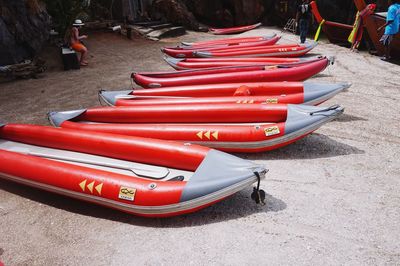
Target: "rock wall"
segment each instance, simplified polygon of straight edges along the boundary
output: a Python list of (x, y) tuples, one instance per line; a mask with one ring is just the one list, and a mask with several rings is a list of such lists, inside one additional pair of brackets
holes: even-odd
[(150, 12), (152, 18), (156, 20), (161, 19), (175, 24), (184, 26), (189, 29), (194, 30), (200, 30), (201, 26), (197, 20), (194, 16), (188, 9), (184, 3), (180, 0), (155, 0), (152, 4)]
[[(223, 27), (252, 24), (261, 21), (268, 25), (276, 25), (281, 26), (285, 25), (289, 18), (294, 18), (296, 14), (296, 7), (302, 0), (155, 0), (153, 3), (153, 11), (155, 10), (166, 17), (172, 22), (177, 21), (190, 29), (195, 29), (199, 22), (210, 26)], [(327, 19), (348, 24), (353, 24), (356, 11), (353, 0), (317, 0), (320, 12)], [(388, 0), (366, 0), (367, 3), (374, 2), (378, 4), (378, 11), (386, 11)]]
[(44, 7), (35, 0), (0, 0), (0, 65), (6, 65), (18, 63), (24, 60), (33, 58), (40, 50), (45, 42), (48, 38), (50, 22), (50, 18)]
[(238, 25), (247, 25), (256, 23), (260, 21), (264, 13), (264, 4), (262, 0), (185, 0), (184, 2), (190, 11), (202, 22), (208, 24), (206, 25), (221, 27), (228, 27)]

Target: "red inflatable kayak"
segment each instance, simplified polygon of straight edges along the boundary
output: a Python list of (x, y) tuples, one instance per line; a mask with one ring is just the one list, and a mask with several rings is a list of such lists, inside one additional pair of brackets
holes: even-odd
[(193, 97), (165, 96), (141, 96), (135, 95), (135, 91), (130, 90), (122, 91), (99, 91), (99, 98), (107, 104), (113, 106), (133, 106), (169, 104), (177, 105), (190, 104), (209, 104), (232, 103), (240, 103), (244, 104), (255, 103), (269, 103), (273, 104), (280, 103), (303, 104), (312, 105), (317, 105), (333, 97), (350, 86), (347, 83), (325, 84), (306, 83), (303, 85), (299, 83), (299, 87), (303, 86), (304, 88), (299, 92), (292, 93), (293, 90), (282, 89), (282, 90), (279, 94), (258, 88), (259, 92), (252, 91), (251, 87), (245, 86), (239, 87), (236, 93), (238, 95), (231, 94), (227, 96), (220, 96), (214, 97), (211, 93), (210, 97)]
[[(243, 66), (235, 66), (219, 67), (215, 67), (200, 69), (190, 69), (177, 72), (177, 71), (152, 72), (140, 72), (136, 73), (136, 72), (132, 75), (132, 79), (136, 75), (147, 76), (145, 77), (162, 78), (171, 78), (188, 77), (200, 75), (216, 74), (223, 73), (241, 72), (248, 71), (257, 71), (261, 70), (272, 69), (280, 67), (279, 65), (268, 66), (262, 65), (247, 65)], [(296, 65), (291, 67), (297, 67)]]
[[(320, 56), (321, 57), (315, 57), (306, 61), (306, 63), (300, 63), (288, 65), (287, 66), (283, 65), (276, 64), (267, 66), (263, 64), (251, 64), (235, 66), (212, 67), (208, 68), (194, 69), (183, 70), (178, 72), (176, 71), (150, 72), (136, 72), (132, 75), (132, 79), (136, 75), (138, 75), (156, 78), (174, 78), (194, 76), (201, 75), (216, 74), (223, 73), (242, 72), (249, 71), (272, 70), (282, 68), (288, 69), (291, 68), (295, 68), (307, 64), (325, 60), (328, 58)], [(334, 58), (327, 59), (333, 64)]]
[(229, 196), (249, 186), (264, 177), (265, 169), (248, 161), (208, 148), (175, 142), (118, 135), (69, 129), (59, 129), (41, 126), (12, 124), (2, 125), (0, 129), (0, 177), (26, 185), (138, 215), (152, 217), (162, 217), (189, 213), (208, 206)]
[[(163, 59), (171, 66), (177, 70), (202, 69), (204, 68), (219, 67), (248, 66), (253, 65), (275, 66), (284, 67), (290, 67), (302, 65), (320, 60), (321, 57), (297, 58), (273, 58), (275, 57), (267, 58), (247, 58), (246, 60), (238, 61), (232, 59), (242, 59), (240, 58), (189, 58), (181, 59), (166, 57)], [(292, 59), (294, 60), (284, 62), (286, 61), (283, 59)], [(212, 59), (224, 59), (219, 61), (215, 61)]]
[(228, 38), (198, 42), (191, 43), (187, 42), (182, 42), (180, 46), (179, 47), (186, 49), (191, 49), (217, 46), (222, 45), (236, 45), (244, 43), (255, 42), (263, 41), (266, 40), (274, 38), (276, 35), (275, 33), (270, 35), (264, 36), (243, 37), (235, 38)]
[(196, 48), (193, 49), (176, 47), (166, 47), (161, 49), (162, 52), (170, 56), (177, 58), (186, 58), (195, 57), (194, 52), (201, 51), (222, 51), (229, 50), (234, 51), (234, 49), (250, 48), (270, 46), (275, 44), (279, 41), (281, 37), (279, 36), (274, 37), (274, 38), (257, 42), (239, 43), (241, 44), (233, 45), (220, 45), (212, 47)]
[(249, 82), (262, 82), (285, 81), (300, 81), (305, 80), (317, 74), (325, 69), (330, 64), (330, 60), (325, 57), (318, 61), (304, 65), (290, 68), (267, 68), (263, 70), (225, 73), (208, 74), (188, 76), (166, 77), (153, 77), (136, 73), (132, 73), (132, 79), (139, 85), (145, 88), (155, 88), (176, 86), (197, 85), (207, 84), (230, 83), (240, 82), (244, 83)]
[[(260, 82), (238, 83), (214, 84), (198, 85), (186, 86), (172, 87), (153, 89), (137, 89), (124, 91), (124, 93), (128, 98), (132, 96), (143, 99), (156, 97), (158, 98), (162, 97), (166, 98), (183, 97), (213, 97), (236, 96), (250, 96), (277, 95), (299, 93), (309, 94), (310, 92), (317, 91), (322, 87), (327, 87), (328, 91), (330, 86), (337, 88), (337, 86), (324, 83), (316, 83), (306, 81), (308, 82)], [(346, 88), (350, 87), (351, 83), (341, 83), (342, 87)], [(116, 92), (121, 99), (123, 97), (119, 91)], [(114, 92), (108, 92), (112, 94)]]
[(227, 50), (209, 51), (203, 51), (193, 52), (195, 57), (206, 57), (204, 58), (213, 57), (297, 57), (302, 56), (306, 54), (310, 51), (317, 46), (317, 42), (312, 41), (304, 44), (280, 46), (280, 45), (260, 47), (248, 48), (237, 49), (236, 51), (231, 50)]
[(250, 25), (236, 27), (226, 28), (209, 28), (209, 30), (212, 34), (219, 35), (227, 34), (240, 33), (248, 31), (256, 28), (262, 25), (262, 23), (259, 23)]
[(227, 105), (195, 106), (180, 106), (126, 107), (120, 107), (100, 108), (63, 112), (49, 114), (49, 118), (53, 125), (67, 128), (80, 129), (94, 132), (98, 131), (137, 136), (145, 136), (168, 140), (178, 140), (188, 143), (196, 143), (226, 151), (235, 152), (260, 152), (275, 149), (291, 143), (309, 134), (317, 129), (322, 125), (335, 118), (343, 112), (343, 108), (336, 106), (327, 108), (302, 105), (285, 105), (239, 104), (225, 104)]

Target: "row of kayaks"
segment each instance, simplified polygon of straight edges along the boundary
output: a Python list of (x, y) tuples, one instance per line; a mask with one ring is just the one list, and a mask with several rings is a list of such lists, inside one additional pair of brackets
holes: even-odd
[(183, 45), (175, 47), (165, 47), (160, 50), (167, 55), (176, 58), (190, 58), (231, 57), (266, 57), (270, 58), (277, 57), (297, 57), (305, 55), (318, 45), (316, 42), (312, 41), (302, 44), (276, 44), (281, 38), (280, 36), (272, 35), (252, 39), (248, 38), (238, 39), (234, 39), (234, 42), (230, 41), (215, 43), (202, 43), (187, 45)]
[[(266, 168), (224, 152), (260, 152), (275, 149), (289, 144), (306, 136), (343, 113), (343, 108), (338, 105), (323, 107), (318, 106), (349, 87), (348, 83), (329, 84), (303, 81), (325, 69), (332, 60), (322, 56), (308, 59), (281, 58), (247, 57), (212, 58), (207, 61), (185, 61), (181, 59), (169, 62), (184, 71), (168, 72), (144, 72), (132, 74), (133, 80), (144, 88), (119, 91), (99, 91), (100, 101), (110, 106), (48, 113), (48, 117), (53, 127), (16, 124), (0, 124), (0, 175), (9, 180), (138, 215), (150, 217), (165, 217), (193, 212), (217, 202), (255, 183), (252, 198), (258, 203), (262, 203), (266, 193), (260, 189), (260, 182), (267, 172)], [(263, 41), (270, 38), (254, 37), (223, 39), (206, 42), (181, 44), (178, 48), (184, 50), (223, 47), (239, 46), (247, 50), (251, 45), (241, 45)], [(212, 65), (218, 62), (225, 64), (206, 68), (205, 63)], [(190, 66), (178, 64), (190, 62)], [(204, 64), (198, 68), (194, 63)]]

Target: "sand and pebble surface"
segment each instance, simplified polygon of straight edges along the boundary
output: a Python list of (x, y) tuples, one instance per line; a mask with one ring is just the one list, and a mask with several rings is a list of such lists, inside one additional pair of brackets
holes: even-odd
[[(364, 52), (355, 53), (346, 48), (322, 42), (314, 52), (336, 57), (335, 64), (311, 80), (327, 82), (350, 82), (354, 84), (348, 91), (337, 96), (324, 105), (341, 104), (346, 112), (338, 119), (326, 125), (308, 137), (282, 149), (266, 153), (237, 155), (263, 165), (270, 169), (261, 186), (267, 193), (267, 206), (258, 206), (250, 199), (251, 187), (220, 203), (194, 214), (166, 219), (145, 219), (5, 181), (0, 180), (0, 260), (7, 265), (268, 265), (399, 265), (400, 261), (400, 92), (400, 66), (382, 61)], [(218, 37), (203, 33), (190, 33), (186, 36), (155, 42), (141, 39), (130, 41), (113, 34), (92, 34), (87, 42), (91, 54), (90, 66), (79, 71), (61, 71), (58, 57), (50, 61), (49, 69), (42, 78), (0, 83), (0, 121), (48, 125), (46, 112), (77, 109), (99, 105), (97, 93), (99, 89), (122, 89), (131, 87), (130, 75), (132, 71), (172, 70), (163, 60), (159, 50), (162, 46), (175, 44), (179, 41), (203, 40)], [(271, 33), (274, 29), (261, 28), (241, 35), (255, 35)], [(285, 32), (282, 42), (297, 42), (297, 37)]]

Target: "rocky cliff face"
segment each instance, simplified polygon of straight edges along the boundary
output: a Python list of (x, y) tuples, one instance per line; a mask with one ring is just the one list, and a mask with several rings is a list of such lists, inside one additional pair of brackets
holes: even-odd
[[(193, 25), (198, 26), (197, 21), (210, 26), (222, 27), (226, 27), (251, 24), (262, 21), (270, 25), (276, 25), (281, 26), (285, 24), (289, 18), (294, 18), (296, 13), (296, 7), (302, 0), (156, 0), (152, 3), (155, 4), (153, 10), (156, 10), (173, 22), (178, 21), (183, 25), (191, 29), (196, 29)], [(327, 19), (348, 24), (353, 24), (356, 11), (353, 0), (316, 0), (322, 15)], [(366, 0), (367, 3), (374, 2), (378, 4), (378, 10), (383, 11), (387, 9), (387, 0)], [(179, 9), (179, 12), (174, 11)], [(186, 20), (181, 18), (188, 18)]]
[(182, 25), (189, 29), (194, 30), (200, 30), (201, 27), (199, 23), (192, 13), (188, 10), (187, 6), (180, 0), (155, 0), (152, 4), (150, 13), (153, 19), (163, 19), (167, 21), (178, 25)]
[(259, 22), (264, 13), (264, 4), (262, 0), (184, 0), (184, 2), (190, 11), (202, 22), (212, 26), (223, 27), (228, 27), (238, 25), (244, 25), (253, 24)]
[(151, 12), (153, 18), (158, 18), (162, 17), (171, 22), (182, 25), (193, 30), (199, 30), (201, 27), (201, 23), (211, 26), (226, 27), (237, 25), (245, 25), (259, 22), (264, 12), (263, 0), (155, 0), (152, 5)]
[(0, 65), (6, 65), (18, 63), (26, 59), (32, 58), (41, 48), (43, 44), (48, 38), (50, 22), (50, 18), (44, 7), (39, 4), (36, 0), (0, 0)]

